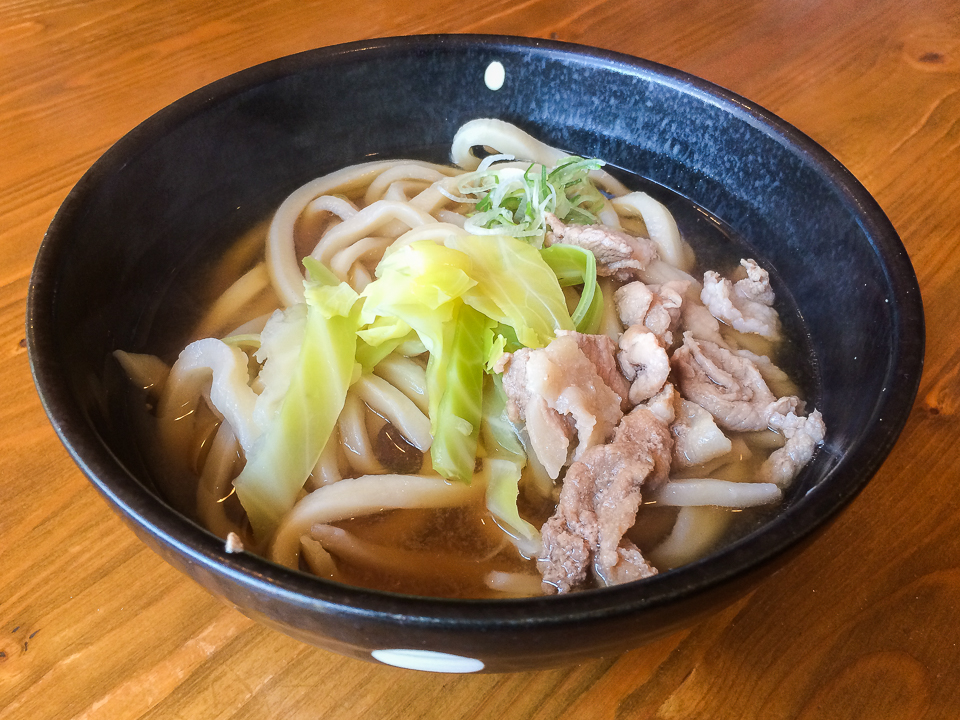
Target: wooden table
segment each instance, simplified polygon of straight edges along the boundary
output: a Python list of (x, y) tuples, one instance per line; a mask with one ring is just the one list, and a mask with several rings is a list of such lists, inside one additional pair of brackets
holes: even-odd
[[(955, 0), (813, 0), (809, 2), (730, 0), (676, 3), (665, 0), (497, 0), (468, 4), (432, 0), (356, 3), (268, 0), (222, 3), (108, 1), (43, 3), (1, 0), (0, 10), (0, 348), (4, 358), (0, 383), (0, 718), (42, 718), (536, 718), (946, 718), (960, 714), (960, 461), (955, 450), (960, 402), (960, 10)], [(741, 602), (698, 626), (626, 655), (553, 671), (499, 676), (426, 675), (342, 658), (270, 631), (226, 607), (156, 557), (111, 513), (67, 456), (45, 417), (30, 379), (24, 340), (24, 309), (29, 273), (44, 230), (72, 185), (100, 154), (140, 121), (191, 90), (242, 68), (304, 49), (370, 37), (429, 32), (506, 33), (573, 41), (638, 55), (694, 73), (751, 98), (805, 131), (839, 158), (873, 193), (900, 233), (919, 276), (928, 320), (926, 370), (915, 407), (897, 447), (865, 492), (810, 549)]]

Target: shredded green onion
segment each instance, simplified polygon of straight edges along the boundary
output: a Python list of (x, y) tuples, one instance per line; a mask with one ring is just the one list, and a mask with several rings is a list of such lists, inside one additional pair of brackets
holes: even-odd
[(532, 163), (525, 171), (515, 167), (493, 166), (460, 176), (457, 188), (461, 197), (477, 199), (474, 212), (466, 221), (465, 230), (476, 235), (506, 235), (525, 240), (538, 248), (542, 246), (547, 227), (545, 215), (551, 212), (562, 220), (584, 224), (598, 223), (598, 215), (604, 204), (604, 197), (588, 177), (590, 172), (600, 168), (604, 163), (599, 160), (570, 156), (551, 168)]

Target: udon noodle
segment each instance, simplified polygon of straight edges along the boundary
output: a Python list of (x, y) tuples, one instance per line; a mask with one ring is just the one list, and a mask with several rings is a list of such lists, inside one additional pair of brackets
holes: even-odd
[(196, 518), (234, 551), (248, 550), (332, 580), (425, 594), (503, 597), (575, 590), (636, 580), (689, 562), (714, 549), (740, 509), (774, 505), (823, 439), (824, 425), (817, 411), (806, 414), (794, 381), (775, 365), (783, 334), (767, 272), (749, 257), (728, 277), (711, 270), (694, 274), (697, 260), (668, 209), (646, 193), (628, 190), (596, 161), (568, 155), (501, 121), (482, 119), (464, 124), (452, 142), (453, 167), (412, 160), (368, 161), (313, 180), (286, 197), (270, 221), (240, 240), (224, 262), (236, 279), (208, 308), (172, 368), (155, 356), (115, 353), (130, 378), (149, 390), (157, 440), (169, 475), (193, 478)]

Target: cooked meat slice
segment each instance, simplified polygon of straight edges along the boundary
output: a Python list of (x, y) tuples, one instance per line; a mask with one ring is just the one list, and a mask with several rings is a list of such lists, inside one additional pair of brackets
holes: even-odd
[[(523, 349), (513, 354), (502, 377), (508, 400), (507, 410), (511, 420), (526, 423), (533, 450), (552, 478), (558, 477), (560, 469), (569, 461), (569, 449), (574, 433), (578, 441), (571, 456), (573, 461), (578, 460), (589, 447), (606, 442), (612, 435), (622, 415), (620, 407), (621, 399), (602, 379), (594, 365), (579, 347), (577, 340), (567, 334), (556, 338), (545, 348), (535, 350)], [(567, 450), (567, 457), (560, 458), (562, 448)]]
[[(595, 545), (596, 524), (594, 517), (592, 525), (589, 518), (579, 533), (569, 529), (579, 518), (566, 519), (555, 514), (542, 528), (541, 533), (544, 543), (544, 555), (538, 559), (537, 564), (543, 578), (543, 589), (546, 594), (567, 592), (585, 586), (589, 577), (592, 549)], [(594, 536), (587, 540), (592, 532)]]
[[(735, 351), (737, 355), (747, 358), (753, 362), (770, 389), (779, 397), (787, 395), (799, 395), (799, 389), (789, 375), (771, 361), (768, 356), (756, 354), (746, 349), (741, 348)], [(804, 402), (800, 401), (797, 411), (802, 411), (804, 407)]]
[(641, 281), (635, 281), (624, 285), (617, 289), (614, 294), (614, 300), (620, 319), (625, 327), (644, 323), (654, 299), (653, 290)]
[(629, 279), (635, 270), (644, 270), (656, 256), (656, 245), (648, 239), (630, 236), (622, 231), (603, 225), (589, 225), (565, 224), (552, 214), (548, 213), (544, 215), (551, 230), (544, 239), (547, 245), (558, 243), (575, 245), (591, 251), (596, 256), (598, 276), (614, 275), (620, 279)]
[(695, 340), (689, 332), (684, 334), (684, 344), (673, 353), (672, 364), (682, 395), (707, 410), (723, 429), (741, 431), (766, 429), (775, 413), (784, 415), (796, 409), (799, 402), (798, 397), (788, 396), (777, 399), (768, 388), (755, 364), (747, 358), (739, 356), (723, 347), (705, 340)]
[(576, 438), (575, 428), (558, 412), (549, 406), (543, 397), (536, 395), (531, 398), (525, 409), (525, 425), (531, 445), (538, 458), (552, 479), (557, 479), (561, 469), (568, 463), (571, 442)]
[(638, 280), (624, 285), (615, 292), (614, 299), (620, 317), (625, 327), (636, 325), (642, 325), (655, 334), (668, 347), (673, 343), (673, 333), (679, 325), (684, 293), (689, 289), (689, 283), (685, 281), (669, 281), (659, 285), (646, 285)]
[(731, 452), (733, 446), (731, 440), (725, 436), (717, 426), (711, 414), (696, 403), (686, 400), (681, 400), (676, 420), (670, 427), (675, 440), (674, 459), (675, 467), (684, 468), (702, 464)]
[(768, 272), (761, 268), (753, 259), (742, 259), (740, 264), (744, 267), (747, 273), (747, 278), (738, 281), (735, 285), (736, 294), (745, 299), (760, 303), (767, 306), (772, 306), (775, 300), (775, 296), (770, 284)]
[(646, 482), (647, 490), (654, 490), (667, 481), (671, 465), (673, 441), (667, 425), (653, 411), (646, 407), (638, 407), (625, 417), (616, 430), (612, 444), (632, 446), (634, 452), (644, 453), (651, 458), (654, 464), (653, 472)]
[(618, 359), (625, 377), (631, 381), (629, 399), (631, 403), (637, 404), (652, 397), (660, 391), (666, 381), (670, 371), (670, 363), (667, 353), (655, 334), (646, 329), (644, 325), (631, 325), (621, 336), (619, 342), (620, 351)]
[(509, 419), (514, 423), (525, 422), (526, 416), (525, 410), (530, 398), (526, 378), (526, 363), (532, 350), (524, 348), (511, 354), (506, 352), (498, 359), (494, 371), (502, 373), (503, 388), (507, 397), (506, 409)]
[(814, 410), (808, 417), (796, 416), (793, 412), (773, 415), (770, 422), (771, 427), (781, 432), (788, 439), (783, 447), (773, 452), (760, 468), (757, 482), (772, 482), (783, 488), (789, 485), (813, 456), (817, 447), (823, 443), (826, 429), (820, 412)]
[(538, 562), (546, 592), (566, 592), (585, 584), (590, 574), (601, 584), (608, 585), (648, 576), (656, 572), (643, 558), (632, 543), (623, 540), (624, 533), (634, 524), (641, 499), (641, 488), (658, 488), (668, 477), (673, 442), (666, 424), (647, 408), (639, 406), (622, 420), (611, 443), (590, 448), (581, 459), (569, 468), (563, 483), (556, 512), (542, 528), (544, 551)]
[(678, 327), (681, 315), (684, 294), (690, 286), (689, 282), (683, 281), (670, 281), (658, 286), (652, 286), (654, 300), (643, 324), (663, 341), (664, 345), (668, 347), (673, 343), (673, 334)]
[(707, 340), (721, 346), (727, 346), (721, 334), (719, 322), (703, 304), (693, 301), (684, 302), (681, 309), (682, 324), (686, 332), (691, 334), (696, 340)]
[(780, 337), (780, 322), (777, 312), (772, 307), (774, 295), (769, 283), (769, 275), (752, 260), (742, 260), (741, 264), (747, 269), (748, 277), (734, 284), (714, 271), (709, 271), (704, 274), (704, 284), (701, 293), (701, 300), (715, 317), (741, 332), (759, 334), (772, 340)]
[(608, 441), (622, 417), (618, 397), (601, 379), (594, 366), (580, 349), (573, 338), (561, 336), (553, 340), (546, 348), (532, 352), (527, 362), (527, 379), (530, 392), (543, 397), (549, 406), (561, 414), (571, 416), (575, 424), (579, 442), (573, 457), (574, 461), (578, 460), (588, 448)]
[(621, 398), (621, 410), (626, 413), (632, 406), (628, 399), (630, 385), (621, 373), (616, 360), (617, 344), (609, 337), (605, 335), (599, 335), (583, 334), (578, 332), (560, 330), (556, 336), (568, 336), (574, 339), (580, 349), (593, 365), (603, 382)]
[(649, 409), (662, 421), (669, 426), (676, 421), (677, 413), (677, 407), (678, 401), (684, 402), (676, 392), (673, 384), (668, 382), (664, 384), (663, 388), (655, 395), (648, 400), (643, 405)]
[(606, 571), (606, 585), (616, 585), (657, 575), (658, 570), (644, 558), (635, 544), (628, 539), (623, 539), (617, 549), (618, 561)]
[[(595, 507), (596, 481), (590, 466), (583, 461), (572, 464), (566, 473), (555, 512), (541, 528), (543, 551), (536, 563), (543, 578), (543, 588), (545, 593), (566, 592), (583, 586), (587, 583), (594, 553), (598, 545), (599, 523)], [(648, 474), (652, 468), (652, 462), (641, 469)], [(604, 445), (587, 452), (588, 457), (594, 451), (600, 451)]]

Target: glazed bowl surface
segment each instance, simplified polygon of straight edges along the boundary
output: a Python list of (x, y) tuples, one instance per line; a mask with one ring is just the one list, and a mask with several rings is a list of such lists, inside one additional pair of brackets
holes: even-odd
[[(493, 36), (421, 36), (374, 40), (314, 50), (253, 67), (194, 92), (145, 121), (104, 154), (69, 194), (45, 235), (30, 284), (27, 336), (32, 372), (44, 406), (63, 443), (96, 488), (140, 538), (173, 565), (246, 615), (302, 640), (350, 656), (423, 669), (454, 671), (513, 671), (547, 667), (619, 653), (687, 626), (741, 596), (815, 537), (864, 487), (890, 452), (913, 404), (922, 367), (925, 327), (917, 281), (903, 245), (879, 206), (843, 166), (804, 134), (746, 99), (682, 72), (632, 57), (556, 42)], [(516, 600), (444, 600), (393, 594), (339, 585), (284, 568), (249, 553), (228, 553), (219, 539), (176, 510), (159, 490), (125, 416), (113, 351), (155, 352), (168, 345), (197, 309), (189, 278), (214, 262), (240, 233), (269, 215), (290, 191), (316, 176), (371, 157), (420, 157), (446, 163), (451, 140), (459, 125), (480, 116), (512, 122), (553, 146), (607, 162), (681, 195), (727, 226), (776, 269), (778, 288), (792, 295), (802, 317), (813, 365), (811, 401), (823, 414), (828, 430), (826, 443), (789, 491), (780, 512), (747, 536), (702, 560), (637, 583), (561, 596)], [(505, 75), (500, 87), (486, 71), (497, 62)]]

